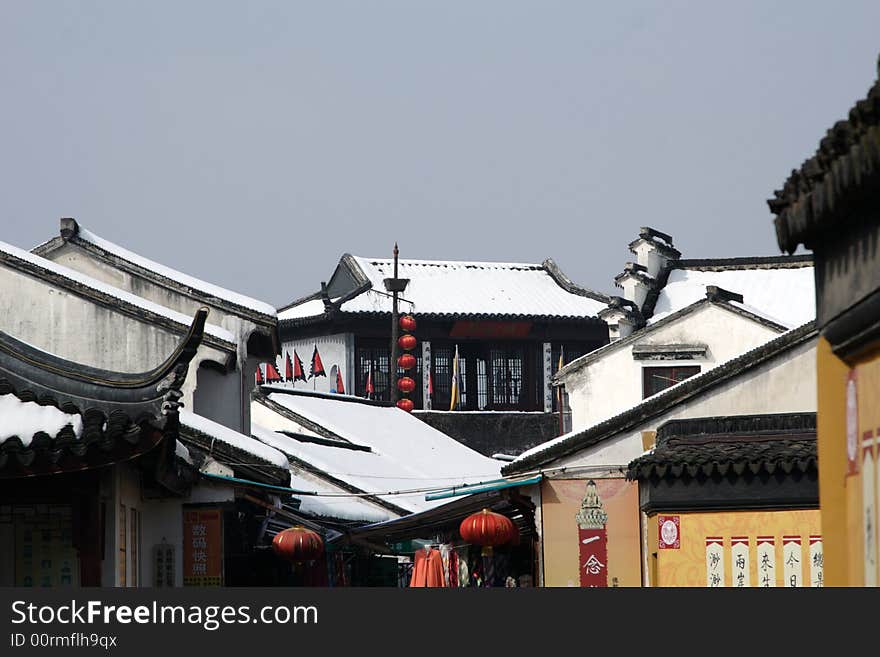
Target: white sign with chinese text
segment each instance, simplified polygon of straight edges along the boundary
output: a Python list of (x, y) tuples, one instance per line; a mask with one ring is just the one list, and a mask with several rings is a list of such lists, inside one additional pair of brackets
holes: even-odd
[(725, 587), (724, 574), (724, 564), (723, 541), (723, 537), (706, 537), (706, 551), (707, 587)]
[(810, 583), (812, 587), (824, 587), (824, 565), (823, 546), (821, 536), (817, 535), (811, 535), (809, 540), (810, 568)]
[(732, 584), (733, 587), (742, 588), (746, 588), (750, 587), (749, 548), (749, 538), (746, 536), (735, 536), (731, 538)]
[(771, 536), (759, 536), (757, 540), (757, 567), (758, 587), (776, 587), (775, 537)]
[(801, 540), (800, 536), (789, 535), (783, 537), (783, 556), (784, 586), (794, 588), (803, 586), (802, 577), (803, 567), (801, 561)]

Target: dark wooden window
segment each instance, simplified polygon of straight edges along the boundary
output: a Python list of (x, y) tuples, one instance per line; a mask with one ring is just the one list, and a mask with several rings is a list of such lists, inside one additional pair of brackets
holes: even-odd
[(414, 402), (415, 408), (422, 408), (422, 380), (421, 353), (419, 347), (411, 352), (416, 358), (416, 367), (406, 373), (401, 369), (397, 367), (397, 375), (393, 381), (389, 381), (390, 344), (383, 340), (360, 340), (356, 346), (355, 369), (355, 395), (366, 398), (366, 385), (369, 374), (372, 367), (372, 380), (374, 391), (370, 398), (376, 400), (391, 401), (390, 386), (396, 384), (398, 378), (406, 374), (415, 380), (416, 386), (414, 390), (406, 396)]
[(512, 409), (521, 407), (524, 400), (524, 364), (523, 351), (521, 347), (493, 348), (489, 350), (489, 373), (490, 391), (489, 398), (492, 408), (497, 409), (511, 408)]
[(674, 385), (690, 377), (700, 373), (700, 366), (670, 366), (668, 367), (647, 367), (643, 368), (643, 398), (646, 398)]
[[(539, 401), (543, 399), (540, 389), (543, 380), (537, 367), (539, 347), (532, 343), (465, 343), (459, 345), (459, 365), (462, 383), (461, 398), (461, 410), (537, 410)], [(433, 390), (432, 407), (437, 410), (448, 410), (450, 405), (453, 364), (455, 345), (432, 342), (432, 374)]]

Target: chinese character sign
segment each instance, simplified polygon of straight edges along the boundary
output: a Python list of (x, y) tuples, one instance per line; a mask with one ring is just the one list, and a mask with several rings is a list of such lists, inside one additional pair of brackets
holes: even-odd
[(732, 581), (732, 587), (742, 588), (746, 588), (750, 587), (749, 546), (749, 536), (732, 536), (731, 541)]
[(783, 578), (784, 586), (793, 588), (802, 586), (801, 539), (800, 535), (785, 535), (783, 538)]
[(707, 582), (707, 587), (724, 587), (725, 583), (724, 579), (723, 538), (718, 536), (706, 537), (706, 560)]
[(810, 582), (812, 587), (824, 587), (824, 577), (823, 573), (824, 561), (822, 540), (820, 535), (811, 535), (809, 539), (810, 569)]
[(757, 543), (757, 565), (758, 587), (776, 587), (775, 539), (775, 536), (758, 536)]
[(578, 526), (580, 587), (608, 587), (607, 515), (598, 492), (598, 488), (594, 481), (590, 480), (587, 484), (585, 494), (575, 518)]
[(221, 586), (223, 582), (222, 561), (223, 546), (222, 539), (222, 511), (218, 509), (200, 508), (185, 509), (183, 515), (183, 581), (185, 586)]

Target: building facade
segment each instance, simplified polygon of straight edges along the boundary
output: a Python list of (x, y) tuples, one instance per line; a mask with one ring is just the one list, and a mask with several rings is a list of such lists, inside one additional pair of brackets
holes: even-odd
[[(559, 433), (556, 402), (549, 382), (561, 358), (566, 362), (607, 342), (609, 331), (597, 314), (606, 306), (607, 296), (574, 285), (550, 259), (540, 264), (431, 261), (402, 259), (399, 263), (399, 277), (409, 280), (400, 302), (400, 312), (416, 319), (415, 374), (416, 388), (410, 395), (419, 417), (487, 455), (501, 451), (515, 452)], [(291, 387), (336, 393), (340, 383), (347, 394), (387, 401), (392, 396), (390, 387), (397, 378), (390, 365), (391, 298), (384, 288), (384, 280), (392, 276), (392, 260), (360, 257), (345, 254), (321, 291), (299, 300), (278, 311), (283, 354), (275, 366), (283, 373), (286, 357), (302, 361), (306, 381), (289, 381)], [(341, 372), (340, 376), (310, 377), (316, 352), (326, 372)], [(460, 398), (453, 401), (453, 374), (458, 367)]]
[(817, 318), (820, 335), (817, 355), (819, 420), (818, 439), (820, 498), (827, 566), (826, 581), (830, 586), (876, 586), (880, 580), (880, 544), (878, 536), (880, 478), (878, 480), (880, 371), (880, 190), (880, 81), (875, 81), (865, 97), (851, 108), (846, 119), (836, 122), (821, 140), (817, 152), (793, 172), (768, 203), (774, 215), (778, 247), (789, 254), (802, 245), (813, 252), (815, 259)]

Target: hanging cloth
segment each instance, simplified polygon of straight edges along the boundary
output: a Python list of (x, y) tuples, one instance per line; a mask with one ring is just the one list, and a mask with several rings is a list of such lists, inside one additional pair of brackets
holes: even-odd
[(459, 581), (458, 576), (459, 572), (458, 553), (454, 550), (450, 550), (448, 557), (448, 567), (447, 571), (448, 575), (447, 581), (449, 587), (459, 587)]
[(414, 556), (414, 563), (413, 574), (410, 583), (410, 587), (444, 587), (446, 586), (443, 574), (442, 555), (438, 550), (432, 549), (428, 550), (418, 550)]

